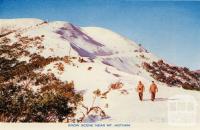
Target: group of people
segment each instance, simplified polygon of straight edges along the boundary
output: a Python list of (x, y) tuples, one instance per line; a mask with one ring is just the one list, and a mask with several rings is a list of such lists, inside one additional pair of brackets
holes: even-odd
[[(158, 92), (158, 88), (154, 81), (153, 80), (150, 86), (149, 91), (151, 94), (151, 100), (154, 101), (155, 99), (156, 93)], [(139, 96), (140, 101), (144, 100), (143, 99), (143, 93), (145, 90), (144, 84), (140, 81), (139, 82), (137, 87), (137, 91)]]

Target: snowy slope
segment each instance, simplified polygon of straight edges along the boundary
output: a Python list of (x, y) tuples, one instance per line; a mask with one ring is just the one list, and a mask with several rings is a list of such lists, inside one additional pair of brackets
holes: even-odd
[(139, 73), (139, 71), (143, 71), (138, 68), (138, 65), (142, 65), (140, 64), (145, 61), (148, 62), (157, 61), (158, 59), (157, 57), (152, 54), (148, 52), (143, 48), (139, 46), (134, 42), (111, 31), (103, 28), (93, 27), (83, 27), (82, 30), (87, 34), (93, 38), (97, 41), (105, 45), (111, 49), (112, 49), (114, 54), (110, 56), (101, 57), (103, 63), (109, 65), (113, 66), (120, 70), (130, 73), (135, 74)]
[(115, 52), (115, 53), (126, 52), (133, 52), (135, 48), (136, 49), (139, 49), (139, 46), (135, 43), (134, 42), (127, 39), (109, 30), (103, 28), (97, 27), (82, 27), (81, 29), (88, 35), (95, 39), (97, 41), (105, 45), (110, 48), (111, 48), (116, 51)]
[[(8, 31), (17, 30), (5, 36), (11, 40), (11, 41), (6, 44), (12, 45), (17, 41), (25, 47), (22, 48), (32, 54), (36, 53), (46, 58), (51, 57), (61, 57), (65, 56), (76, 57), (76, 59), (73, 59), (71, 65), (61, 61), (56, 61), (49, 64), (40, 70), (44, 74), (52, 73), (62, 81), (74, 81), (76, 90), (78, 91), (82, 91), (84, 95), (84, 99), (83, 104), (86, 106), (91, 106), (93, 99), (93, 91), (99, 88), (102, 92), (106, 92), (109, 88), (111, 84), (119, 81), (124, 84), (122, 88), (110, 91), (107, 95), (107, 98), (97, 98), (94, 104), (96, 106), (100, 106), (110, 118), (102, 119), (98, 116), (89, 118), (84, 120), (86, 122), (122, 122), (120, 121), (134, 123), (147, 122), (154, 123), (167, 122), (167, 105), (169, 98), (177, 94), (185, 94), (194, 96), (197, 101), (200, 100), (200, 94), (196, 91), (187, 91), (180, 88), (174, 88), (168, 87), (164, 84), (157, 82), (159, 88), (159, 92), (157, 96), (156, 102), (152, 102), (149, 100), (150, 96), (148, 90), (149, 85), (153, 79), (147, 71), (142, 68), (142, 63), (145, 62), (150, 63), (153, 61), (158, 61), (158, 58), (134, 42), (107, 29), (95, 27), (77, 27), (70, 23), (61, 21), (57, 21), (48, 23), (44, 23), (42, 20), (34, 19), (14, 19), (12, 20), (0, 20), (0, 28), (7, 28)], [(140, 102), (135, 88), (140, 79), (143, 82), (146, 88), (145, 95), (145, 102)], [(37, 36), (41, 37), (34, 41), (30, 40), (29, 44), (24, 44), (20, 41), (20, 37), (25, 37), (32, 38)], [(17, 60), (29, 62), (30, 57), (22, 54), (21, 57)], [(59, 63), (64, 66), (64, 71), (61, 71), (55, 66)], [(81, 108), (76, 112), (79, 117), (84, 110)], [(79, 62), (77, 58), (83, 58), (86, 62)], [(198, 120), (200, 122), (199, 117)]]
[(0, 19), (0, 24), (1, 22), (0, 28), (4, 28), (8, 27), (8, 29), (14, 29), (25, 28), (36, 25), (37, 24), (39, 24), (43, 22), (43, 20), (31, 18), (26, 18), (22, 19)]
[(0, 28), (1, 32), (0, 30), (1, 35), (7, 34), (8, 33), (17, 31), (21, 31), (31, 28), (32, 26), (36, 26), (44, 22), (43, 20), (30, 18), (26, 18), (22, 19), (0, 19)]

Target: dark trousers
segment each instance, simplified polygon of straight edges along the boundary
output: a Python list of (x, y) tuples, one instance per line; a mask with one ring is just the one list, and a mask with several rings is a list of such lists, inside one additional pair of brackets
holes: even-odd
[(137, 93), (139, 94), (139, 98), (142, 102), (143, 98), (143, 93), (141, 92)]
[(151, 92), (151, 100), (154, 101), (155, 99), (155, 94), (157, 93)]

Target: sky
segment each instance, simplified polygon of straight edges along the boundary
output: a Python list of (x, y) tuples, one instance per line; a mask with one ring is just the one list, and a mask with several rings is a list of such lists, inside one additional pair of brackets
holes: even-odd
[(67, 21), (79, 26), (95, 26), (107, 28), (124, 36), (136, 42), (141, 44), (151, 52), (171, 64), (182, 66), (185, 66), (193, 70), (200, 69), (200, 2), (164, 2), (153, 1), (155, 2), (145, 1), (121, 0), (0, 0), (0, 19), (9, 18), (37, 18), (50, 21)]

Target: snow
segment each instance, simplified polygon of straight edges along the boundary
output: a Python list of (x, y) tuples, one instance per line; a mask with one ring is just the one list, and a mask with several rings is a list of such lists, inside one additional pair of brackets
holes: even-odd
[[(184, 95), (184, 94), (193, 96), (198, 102), (200, 99), (200, 94), (196, 91), (183, 90), (182, 88), (174, 87), (169, 87), (164, 84), (157, 82), (159, 91), (154, 102), (150, 101), (150, 94), (148, 91), (151, 81), (153, 80), (149, 73), (144, 70), (141, 65), (144, 61), (147, 62), (158, 61), (157, 57), (151, 53), (143, 51), (136, 52), (135, 50), (141, 50), (141, 47), (134, 42), (118, 34), (106, 29), (97, 27), (77, 27), (67, 22), (59, 21), (52, 22), (35, 26), (44, 21), (36, 19), (16, 19), (12, 20), (0, 20), (0, 28), (9, 26), (13, 28), (24, 28), (31, 27), (19, 33), (23, 36), (31, 37), (44, 35), (43, 41), (41, 43), (44, 47), (44, 49), (40, 50), (35, 46), (25, 48), (31, 53), (37, 53), (45, 57), (53, 57), (60, 56), (58, 57), (69, 56), (82, 57), (88, 61), (85, 63), (78, 62), (78, 59), (73, 59), (71, 64), (60, 61), (53, 62), (43, 68), (42, 73), (54, 73), (54, 75), (62, 81), (74, 81), (76, 91), (84, 91), (84, 99), (83, 104), (90, 107), (93, 100), (93, 90), (99, 89), (103, 92), (107, 91), (111, 84), (120, 81), (125, 85), (121, 89), (109, 91), (106, 99), (97, 98), (95, 105), (100, 106), (110, 118), (104, 119), (97, 118), (95, 122), (105, 122), (109, 123), (111, 122), (144, 123), (167, 123), (167, 114), (168, 110), (167, 105), (170, 98), (178, 94)], [(139, 101), (137, 92), (135, 90), (137, 84), (141, 80), (145, 86), (144, 101)], [(64, 66), (64, 71), (59, 71), (56, 66), (57, 63), (62, 63)], [(13, 38), (12, 44), (18, 39), (12, 34), (7, 37)], [(20, 57), (19, 61), (28, 61), (29, 57)], [(200, 124), (200, 107), (198, 107), (198, 121)], [(92, 67), (92, 69), (88, 71), (88, 67)], [(91, 121), (89, 119), (85, 122)], [(104, 106), (108, 105), (108, 107)]]
[[(102, 66), (102, 64), (95, 63), (97, 64), (89, 63), (80, 63), (73, 61), (75, 62), (72, 64), (70, 65), (64, 62), (58, 61), (60, 62), (54, 62), (50, 64), (45, 67), (44, 72), (45, 73), (49, 72), (48, 69), (51, 69), (57, 78), (58, 78), (62, 81), (69, 81), (69, 82), (73, 80), (75, 83), (76, 89), (79, 90), (86, 90), (90, 89), (94, 90), (96, 88), (106, 89), (110, 83), (111, 83), (117, 79), (113, 76), (105, 72), (105, 67), (107, 66)], [(54, 67), (56, 63), (62, 63), (64, 66), (64, 70), (65, 71), (61, 72)], [(92, 67), (92, 69), (88, 71), (88, 67)], [(74, 63), (77, 65), (73, 66)], [(104, 76), (99, 76), (102, 75)]]
[(116, 51), (123, 52), (123, 51), (125, 52), (130, 51), (134, 51), (134, 49), (138, 49), (139, 48), (137, 44), (117, 34), (107, 29), (102, 28), (98, 27), (82, 27), (81, 29), (87, 34), (97, 41), (105, 45), (110, 48), (114, 49)]
[[(168, 116), (167, 118), (168, 111), (168, 106), (167, 108), (168, 103), (171, 99), (170, 98), (178, 94), (183, 95), (190, 95), (194, 97), (196, 101), (200, 100), (200, 96), (198, 92), (194, 91), (184, 90), (183, 89), (174, 87), (172, 88), (157, 82), (159, 91), (156, 97), (155, 102), (150, 101), (150, 94), (148, 91), (151, 80), (147, 80), (148, 78), (121, 72), (110, 66), (102, 65), (99, 63), (76, 63), (77, 66), (65, 65), (65, 71), (61, 74), (58, 73), (58, 70), (53, 69), (54, 73), (59, 78), (63, 81), (69, 81), (73, 80), (78, 91), (84, 90), (84, 105), (91, 106), (93, 98), (92, 92), (97, 89), (99, 89), (103, 92), (107, 91), (110, 84), (115, 82), (120, 81), (124, 83), (124, 87), (120, 90), (113, 90), (107, 95), (107, 99), (98, 98), (95, 103), (95, 106), (100, 106), (110, 117), (110, 118), (102, 120), (101, 121), (98, 117), (95, 121), (107, 123), (113, 122), (112, 123), (122, 122), (129, 123), (143, 123), (141, 122), (150, 123), (168, 123)], [(144, 98), (143, 102), (139, 101), (137, 92), (135, 91), (137, 84), (140, 80), (144, 83), (145, 87)], [(120, 77), (115, 77), (111, 74), (104, 71), (106, 68), (113, 73), (116, 73), (120, 75)], [(129, 93), (125, 94), (121, 94), (122, 90), (125, 90)], [(92, 70), (88, 72), (87, 68), (91, 65)], [(198, 118), (198, 123), (200, 120), (200, 112), (197, 116)], [(108, 108), (105, 108), (106, 104), (108, 104)], [(49, 69), (47, 67), (45, 70)], [(198, 111), (200, 110), (198, 107)]]
[(61, 35), (62, 38), (68, 40), (70, 43), (73, 49), (77, 51), (78, 52), (80, 56), (94, 58), (97, 56), (103, 56), (112, 54), (112, 52), (103, 45), (100, 43), (94, 40), (89, 36), (88, 36), (84, 33), (77, 27), (71, 24), (66, 24), (61, 28), (59, 28), (56, 32)]
[(32, 18), (24, 18), (22, 19), (0, 19), (0, 29), (8, 29), (13, 30), (22, 29), (22, 28), (24, 29), (28, 27), (34, 26), (43, 22), (43, 20)]
[[(144, 101), (142, 102), (139, 101), (138, 96), (134, 89), (133, 89), (136, 85), (137, 84), (132, 84), (132, 89), (128, 90), (129, 94), (127, 95), (123, 95), (118, 92), (114, 92), (109, 95), (108, 98), (109, 100), (107, 101), (110, 107), (106, 112), (110, 115), (112, 115), (110, 120), (104, 121), (102, 122), (108, 122), (106, 123), (112, 122), (117, 123), (117, 122), (136, 123), (168, 123), (168, 101), (169, 103), (171, 97), (178, 94), (183, 95), (189, 95), (195, 98), (197, 102), (200, 98), (199, 93), (197, 92), (184, 90), (179, 88), (170, 88), (166, 86), (163, 86), (159, 85), (159, 92), (155, 101), (155, 102), (150, 101), (150, 95), (148, 92), (148, 85), (150, 84), (145, 84), (146, 86), (146, 90), (144, 94)], [(196, 118), (197, 116), (197, 122), (199, 122), (200, 121), (199, 106), (197, 112)]]

